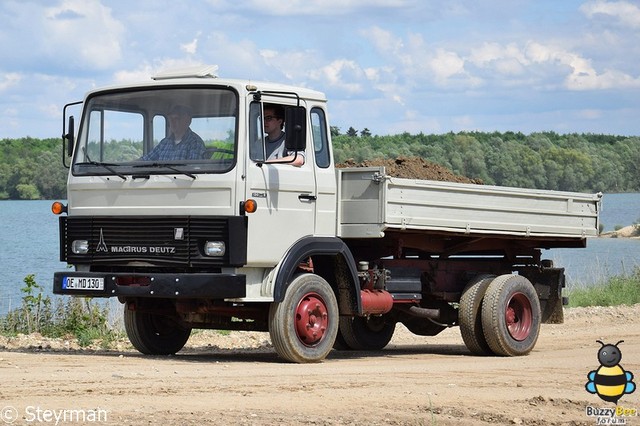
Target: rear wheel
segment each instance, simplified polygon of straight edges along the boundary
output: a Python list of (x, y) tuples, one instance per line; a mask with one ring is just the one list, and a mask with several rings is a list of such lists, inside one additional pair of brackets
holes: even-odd
[(283, 301), (272, 303), (269, 313), (269, 331), (272, 342), (278, 354), (286, 360), (299, 363), (318, 362), (324, 359), (332, 349), (338, 330), (338, 308), (336, 299), (331, 287), (322, 277), (312, 274), (303, 274), (296, 276), (287, 289)]
[(479, 275), (469, 282), (464, 289), (459, 303), (458, 318), (461, 335), (465, 344), (470, 351), (477, 355), (485, 355), (493, 353), (485, 338), (482, 326), (482, 319), (481, 315), (482, 301), (489, 285), (495, 277), (494, 275)]
[(509, 356), (518, 356), (528, 354), (536, 344), (540, 329), (541, 315), (539, 300), (536, 292), (531, 282), (521, 275), (503, 275), (494, 279), (488, 287), (482, 305), (482, 326), (487, 343), (493, 352), (498, 355)]
[(176, 319), (169, 316), (137, 311), (127, 309), (125, 304), (124, 319), (125, 329), (128, 337), (133, 346), (141, 353), (149, 355), (164, 355), (173, 354), (181, 350), (187, 341), (191, 333), (191, 329), (180, 324)]
[(383, 348), (390, 342), (395, 330), (395, 322), (388, 321), (388, 317), (381, 315), (376, 316), (362, 317), (340, 317), (340, 333), (347, 347), (356, 350), (378, 350)]

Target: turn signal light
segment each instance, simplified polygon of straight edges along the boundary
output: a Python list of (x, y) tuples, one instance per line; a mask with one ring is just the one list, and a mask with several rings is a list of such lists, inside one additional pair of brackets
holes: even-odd
[(257, 202), (253, 199), (247, 199), (243, 204), (243, 208), (244, 212), (249, 213), (254, 213), (257, 209)]
[(59, 215), (63, 213), (67, 213), (67, 206), (62, 203), (58, 201), (56, 201), (52, 204), (51, 209), (54, 215)]

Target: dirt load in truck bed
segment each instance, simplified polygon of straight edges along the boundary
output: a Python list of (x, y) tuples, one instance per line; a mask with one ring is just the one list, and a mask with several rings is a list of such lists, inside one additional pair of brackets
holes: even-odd
[(454, 173), (446, 167), (423, 159), (419, 157), (400, 157), (393, 159), (384, 159), (380, 158), (376, 159), (368, 160), (358, 163), (352, 160), (348, 160), (335, 166), (339, 168), (354, 167), (373, 167), (384, 166), (386, 171), (387, 175), (400, 178), (428, 180), (453, 182), (482, 184), (483, 182), (479, 179), (471, 179)]

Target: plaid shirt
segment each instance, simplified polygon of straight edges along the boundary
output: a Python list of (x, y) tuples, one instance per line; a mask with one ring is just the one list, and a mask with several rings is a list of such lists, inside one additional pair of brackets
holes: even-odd
[(142, 157), (141, 160), (146, 161), (161, 161), (184, 160), (191, 160), (202, 159), (205, 151), (204, 142), (197, 134), (188, 128), (180, 143), (176, 144), (173, 135), (165, 138), (151, 151)]

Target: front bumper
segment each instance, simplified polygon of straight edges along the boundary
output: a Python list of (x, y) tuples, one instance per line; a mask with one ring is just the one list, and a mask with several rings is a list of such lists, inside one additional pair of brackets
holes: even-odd
[[(246, 296), (246, 275), (233, 274), (199, 273), (187, 274), (174, 274), (162, 273), (148, 274), (75, 272), (54, 272), (53, 294), (92, 297), (141, 297), (164, 298), (203, 298), (212, 299), (241, 298)], [(64, 283), (70, 278), (95, 278), (104, 280), (104, 289), (99, 290), (77, 289), (65, 288)]]

